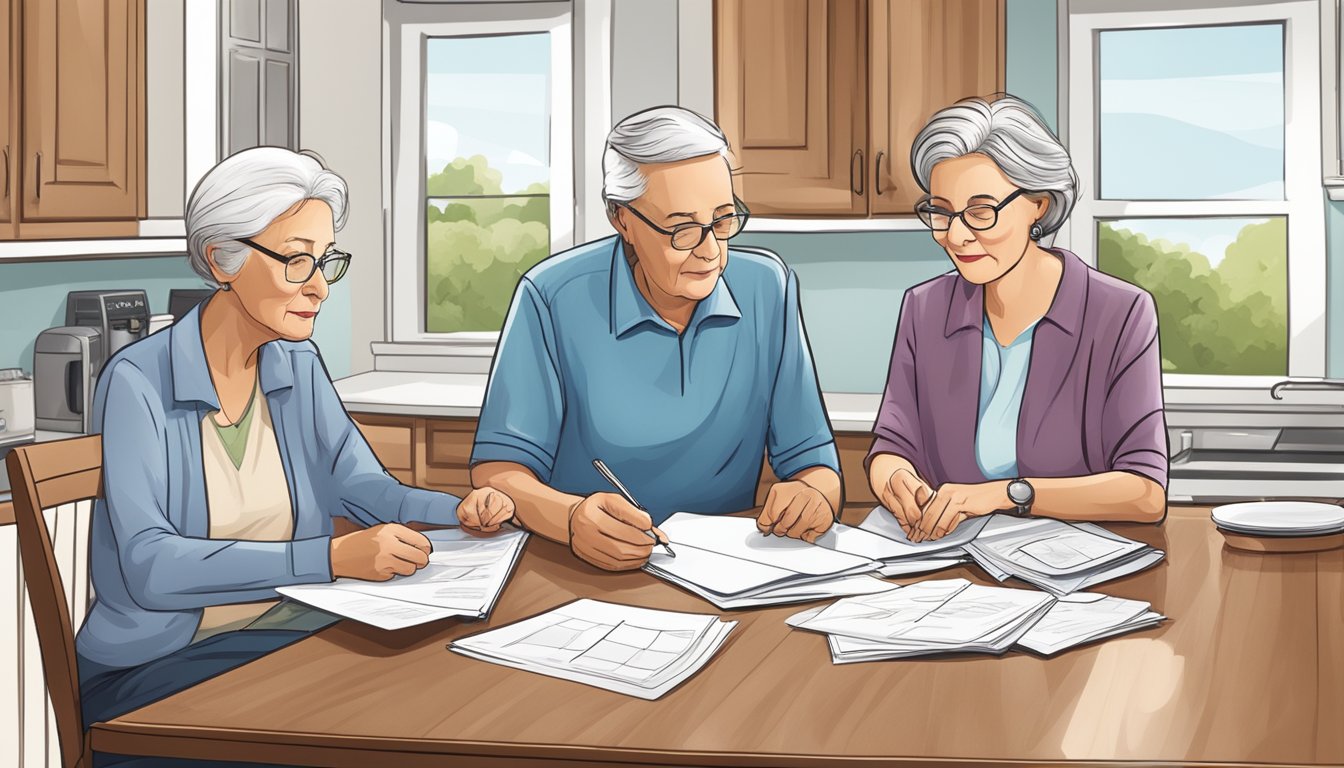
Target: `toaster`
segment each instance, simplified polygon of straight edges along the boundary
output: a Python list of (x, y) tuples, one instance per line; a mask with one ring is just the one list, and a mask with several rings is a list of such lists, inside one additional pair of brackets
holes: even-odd
[(35, 429), (33, 381), (19, 368), (0, 369), (0, 446), (30, 442), (34, 439)]
[(88, 433), (90, 426), (93, 393), (98, 374), (104, 361), (103, 342), (99, 329), (88, 327), (59, 327), (47, 329), (38, 335), (34, 349), (35, 424), (38, 429), (67, 432)]

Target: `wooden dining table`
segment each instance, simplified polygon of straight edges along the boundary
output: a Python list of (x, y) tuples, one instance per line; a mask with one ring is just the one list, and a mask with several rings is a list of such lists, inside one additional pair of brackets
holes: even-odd
[[(824, 637), (786, 627), (785, 619), (806, 605), (725, 612), (644, 572), (606, 573), (577, 560), (567, 548), (534, 536), (491, 616), (483, 621), (444, 620), (392, 633), (347, 620), (211, 680), (92, 728), (94, 750), (142, 755), (243, 760), (311, 766), (608, 766), (1033, 765), (1344, 765), (1344, 550), (1283, 554), (1252, 553), (1228, 547), (1204, 507), (1172, 507), (1163, 525), (1107, 524), (1115, 532), (1167, 551), (1166, 560), (1146, 571), (1100, 585), (1094, 591), (1147, 602), (1170, 619), (1160, 626), (1043, 657), (1015, 650), (1000, 656), (970, 654), (833, 666)], [(739, 622), (723, 649), (698, 673), (659, 700), (649, 701), (466, 658), (446, 649), (453, 639), (505, 625), (583, 597), (646, 607), (721, 615)], [(978, 583), (996, 583), (970, 565), (895, 581), (963, 577)], [(846, 522), (862, 520), (866, 507), (845, 509)]]

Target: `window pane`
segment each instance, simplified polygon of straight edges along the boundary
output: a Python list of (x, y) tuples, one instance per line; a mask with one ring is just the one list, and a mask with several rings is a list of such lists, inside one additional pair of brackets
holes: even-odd
[(550, 111), (550, 36), (541, 33), (460, 38), (432, 38), (426, 41), (425, 104), (426, 215), (425, 330), (429, 333), (500, 331), (519, 277), (549, 253)]
[(1282, 24), (1269, 24), (1100, 31), (1099, 36), (1099, 116), (1100, 196), (1105, 199), (1139, 200), (1236, 199), (1284, 199), (1284, 30)]
[(1286, 375), (1288, 343), (1287, 304), (1287, 218), (1130, 219), (1098, 222), (1098, 268), (1142, 287), (1154, 294), (1158, 310), (1163, 371), (1169, 373), (1232, 375)]
[(509, 198), (483, 198), (431, 199), (426, 206), (426, 333), (501, 330), (515, 286), (522, 274), (548, 255), (550, 248), (549, 231), (549, 198), (544, 196)]
[[(425, 142), (429, 195), (525, 193), (531, 185), (549, 183), (550, 42), (548, 33), (461, 38), (431, 38), (426, 41)], [(454, 162), (470, 162), (490, 170), (485, 174), (442, 173)]]

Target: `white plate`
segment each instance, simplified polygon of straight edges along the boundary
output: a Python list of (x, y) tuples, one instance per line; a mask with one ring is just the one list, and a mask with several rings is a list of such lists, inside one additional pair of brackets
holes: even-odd
[(1344, 529), (1344, 508), (1337, 505), (1314, 502), (1290, 501), (1259, 501), (1224, 505), (1213, 508), (1212, 517), (1216, 523), (1247, 532), (1258, 532), (1281, 535), (1300, 531), (1323, 532), (1337, 528)]

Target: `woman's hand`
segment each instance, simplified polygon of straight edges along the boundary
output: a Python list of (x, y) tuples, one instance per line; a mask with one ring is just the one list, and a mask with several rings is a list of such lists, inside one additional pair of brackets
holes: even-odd
[(466, 495), (458, 506), (457, 515), (460, 527), (470, 533), (492, 533), (498, 531), (502, 525), (514, 517), (515, 505), (511, 498), (503, 492), (490, 488), (476, 488)]
[(375, 526), (332, 539), (330, 547), (331, 570), (334, 578), (348, 577), (372, 581), (385, 581), (396, 575), (409, 575), (428, 564), (432, 546), (428, 538), (421, 533), (399, 524), (390, 523)]
[(1006, 481), (995, 481), (979, 484), (962, 484), (948, 483), (939, 487), (932, 503), (924, 510), (911, 538), (915, 542), (939, 539), (950, 533), (967, 518), (985, 515), (1009, 507)]
[(912, 471), (902, 467), (893, 472), (882, 489), (879, 500), (882, 504), (895, 518), (910, 541), (916, 541), (917, 529), (921, 522), (922, 509), (933, 495), (932, 489)]
[(758, 529), (765, 535), (771, 534), (799, 539), (813, 543), (833, 525), (836, 516), (823, 492), (802, 481), (783, 481), (775, 484), (770, 488), (763, 508), (757, 519)]

